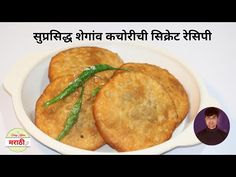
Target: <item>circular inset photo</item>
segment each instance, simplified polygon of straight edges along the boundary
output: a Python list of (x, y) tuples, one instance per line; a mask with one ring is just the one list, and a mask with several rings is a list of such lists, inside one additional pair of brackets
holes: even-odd
[(198, 139), (203, 143), (209, 145), (216, 145), (224, 141), (226, 138), (229, 132), (230, 126), (229, 120), (226, 114), (221, 109), (214, 107), (207, 107), (199, 112), (196, 117), (194, 121), (194, 131)]

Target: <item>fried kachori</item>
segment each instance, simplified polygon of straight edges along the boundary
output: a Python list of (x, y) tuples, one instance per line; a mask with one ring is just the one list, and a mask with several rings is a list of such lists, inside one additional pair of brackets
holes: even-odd
[(176, 126), (178, 117), (176, 111), (174, 103), (162, 85), (157, 82), (156, 80), (141, 72), (130, 71), (117, 74), (107, 83), (102, 88), (96, 97), (93, 109), (94, 116), (97, 127), (100, 133), (106, 142), (107, 143), (118, 151), (130, 151), (142, 149), (157, 145), (167, 140), (171, 137)]
[[(65, 123), (68, 116), (73, 106), (78, 99), (80, 94), (80, 87), (74, 93), (48, 107), (44, 107), (44, 103), (52, 98), (58, 94), (73, 80), (73, 76), (66, 76), (58, 78), (49, 84), (42, 94), (38, 100), (36, 104), (35, 123), (37, 127), (52, 138), (56, 138), (64, 128)], [(86, 82), (85, 87), (83, 98), (82, 107), (77, 121), (72, 128), (69, 133), (60, 141), (69, 145), (83, 149), (90, 150), (95, 150), (104, 144), (104, 140), (100, 135), (95, 125), (92, 110), (92, 106), (94, 101), (94, 97), (92, 97), (91, 93), (93, 89), (100, 85), (103, 85), (105, 81), (99, 78), (94, 77)]]
[[(114, 67), (120, 67), (123, 63), (122, 59), (118, 56), (118, 54), (106, 49), (97, 47), (79, 47), (75, 48), (71, 48), (60, 52), (53, 57), (52, 58), (49, 67), (49, 80), (52, 81), (59, 77), (61, 77), (67, 75), (72, 75), (76, 77), (86, 68), (93, 65), (98, 64), (106, 64), (110, 65)], [(112, 76), (113, 72), (114, 71), (109, 71), (105, 72), (99, 73), (96, 76), (108, 79)]]

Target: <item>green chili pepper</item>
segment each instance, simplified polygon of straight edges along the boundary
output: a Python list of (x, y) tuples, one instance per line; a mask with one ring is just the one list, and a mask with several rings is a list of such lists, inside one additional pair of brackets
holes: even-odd
[(103, 86), (99, 86), (95, 88), (92, 90), (92, 97), (96, 96), (102, 87)]
[(84, 90), (84, 86), (82, 84), (82, 87), (79, 99), (78, 100), (74, 105), (72, 108), (72, 109), (66, 121), (64, 128), (57, 138), (56, 139), (60, 141), (63, 138), (68, 134), (70, 130), (76, 122), (78, 120), (80, 111), (81, 110), (83, 94)]
[(111, 70), (125, 70), (127, 71), (129, 69), (121, 68), (115, 68), (109, 65), (105, 64), (98, 64), (87, 68), (80, 74), (78, 78), (77, 78), (72, 82), (59, 94), (55, 97), (50, 100), (46, 101), (44, 105), (45, 105), (45, 107), (51, 106), (50, 105), (55, 103), (60, 100), (74, 92), (77, 88), (81, 87), (84, 82), (97, 73), (102, 71)]

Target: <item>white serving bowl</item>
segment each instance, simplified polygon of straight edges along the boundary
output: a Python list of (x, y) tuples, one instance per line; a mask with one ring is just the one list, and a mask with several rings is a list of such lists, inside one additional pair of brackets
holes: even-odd
[(180, 62), (181, 60), (164, 51), (153, 46), (130, 43), (80, 43), (80, 45), (76, 45), (76, 47), (83, 46), (96, 46), (105, 48), (118, 53), (125, 62), (149, 63), (157, 65), (168, 70), (183, 84), (188, 94), (190, 102), (190, 110), (184, 121), (178, 126), (173, 135), (169, 140), (161, 144), (142, 150), (118, 153), (113, 149), (106, 145), (95, 151), (90, 151), (77, 148), (61, 143), (50, 137), (35, 126), (34, 119), (35, 103), (49, 82), (48, 77), (48, 68), (51, 57), (60, 51), (65, 49), (37, 54), (34, 54), (20, 61), (11, 70), (5, 80), (4, 85), (5, 88), (12, 97), (13, 103), (17, 117), (22, 125), (28, 132), (32, 136), (45, 145), (58, 152), (64, 154), (161, 154), (179, 146), (188, 146), (200, 143), (196, 137), (193, 128), (193, 121), (198, 112), (203, 108), (210, 106), (218, 106), (218, 103), (208, 95), (206, 89), (198, 77), (193, 72), (193, 71)]

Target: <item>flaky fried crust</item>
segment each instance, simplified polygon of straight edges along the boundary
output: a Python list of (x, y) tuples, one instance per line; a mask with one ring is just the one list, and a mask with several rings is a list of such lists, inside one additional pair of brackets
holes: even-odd
[[(95, 47), (79, 47), (77, 48), (71, 48), (63, 51), (52, 57), (49, 67), (49, 77), (50, 81), (52, 81), (59, 77), (61, 77), (67, 75), (72, 75), (76, 77), (87, 67), (97, 64), (106, 64), (110, 65), (114, 67), (120, 67), (123, 63), (123, 62), (119, 56), (115, 53), (106, 49)], [(97, 75), (101, 77), (110, 78), (112, 75), (114, 71), (110, 71), (106, 72), (98, 73)]]
[[(183, 86), (168, 70), (164, 69), (161, 68), (155, 65), (148, 64), (142, 63), (127, 63), (121, 66), (123, 68), (128, 68), (134, 71), (138, 71), (148, 75), (160, 83), (165, 89), (169, 94), (171, 98), (174, 102), (176, 109), (178, 115), (177, 124), (178, 125), (183, 121), (187, 114), (190, 106), (188, 96)], [(114, 75), (115, 75), (124, 71), (118, 70), (120, 71), (116, 71)]]
[[(72, 107), (78, 99), (80, 94), (80, 88), (76, 91), (62, 100), (46, 108), (43, 105), (46, 101), (52, 98), (62, 91), (73, 79), (73, 76), (64, 76), (66, 77), (61, 77), (55, 80), (49, 84), (40, 97), (37, 101), (36, 105), (35, 122), (36, 126), (52, 138), (56, 138), (64, 128), (65, 122), (70, 112)], [(100, 135), (95, 125), (92, 111), (92, 107), (94, 99), (91, 95), (92, 89), (100, 85), (105, 83), (98, 78), (92, 77), (85, 85), (84, 96), (81, 111), (78, 120), (70, 131), (69, 134), (62, 139), (62, 142), (69, 145), (83, 149), (90, 150), (95, 150), (101, 146), (105, 143), (103, 139)]]
[(113, 77), (100, 91), (96, 97), (93, 109), (94, 116), (99, 132), (108, 144), (119, 151), (130, 151), (142, 149), (157, 145), (169, 139), (171, 136), (176, 126), (177, 115), (174, 104), (168, 93), (165, 90), (156, 80), (140, 72), (128, 72), (120, 73)]

